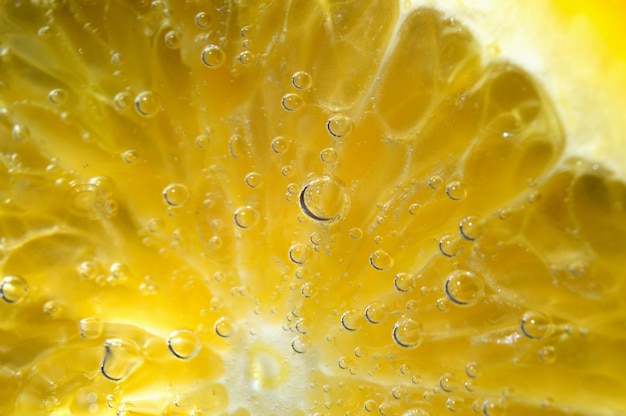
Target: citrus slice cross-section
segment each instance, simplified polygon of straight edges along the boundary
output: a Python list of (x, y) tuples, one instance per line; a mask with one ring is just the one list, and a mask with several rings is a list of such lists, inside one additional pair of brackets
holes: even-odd
[(211, 415), (403, 415), (480, 414), (486, 416), (540, 414), (613, 415), (625, 413), (626, 292), (623, 283), (626, 247), (626, 183), (599, 161), (575, 155), (561, 103), (529, 67), (502, 56), (450, 10), (385, 0), (353, 1), (62, 1), (0, 3), (0, 414)]

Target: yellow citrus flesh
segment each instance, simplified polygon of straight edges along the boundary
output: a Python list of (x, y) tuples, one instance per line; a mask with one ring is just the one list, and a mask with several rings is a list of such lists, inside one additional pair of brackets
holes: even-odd
[[(562, 81), (546, 68), (550, 62), (583, 65), (586, 56), (548, 58), (550, 48), (531, 56), (515, 47), (528, 26), (520, 24), (496, 44), (488, 38), (498, 32), (496, 6), (482, 1), (474, 8), (443, 1), (440, 6), (387, 1), (76, 1), (0, 2), (0, 414), (399, 415), (481, 414), (486, 416), (539, 414), (610, 415), (626, 413), (626, 309), (623, 276), (626, 248), (626, 191), (620, 146), (619, 98), (583, 112), (579, 106), (595, 98), (566, 81), (602, 83), (602, 74), (572, 71)], [(534, 2), (518, 11), (528, 25), (532, 10), (550, 11), (540, 22), (557, 22), (576, 38), (587, 32), (591, 39), (606, 40), (595, 65), (614, 55), (616, 64), (607, 69), (605, 85), (622, 77), (624, 54), (615, 35), (620, 27), (604, 9), (580, 15), (580, 3)], [(597, 97), (618, 96), (605, 87)], [(596, 15), (610, 23), (594, 27)]]

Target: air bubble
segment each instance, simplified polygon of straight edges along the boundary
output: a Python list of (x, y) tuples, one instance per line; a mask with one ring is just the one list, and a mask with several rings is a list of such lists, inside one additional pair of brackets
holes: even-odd
[(82, 338), (89, 339), (93, 339), (97, 338), (101, 336), (104, 328), (104, 323), (101, 319), (94, 317), (89, 317), (83, 319), (79, 321), (79, 333)]
[(82, 261), (77, 267), (77, 271), (80, 277), (87, 279), (91, 279), (95, 278), (99, 270), (99, 268), (97, 264), (91, 261)]
[(336, 151), (332, 148), (324, 148), (320, 153), (320, 158), (322, 162), (331, 164), (336, 162), (338, 159), (338, 155)]
[(481, 369), (479, 364), (477, 362), (473, 361), (468, 363), (467, 363), (465, 367), (465, 372), (467, 376), (471, 378), (475, 378), (479, 377), (481, 373)]
[(381, 271), (386, 271), (392, 268), (394, 263), (394, 259), (385, 250), (379, 249), (370, 254), (369, 261), (370, 265), (376, 270)]
[(460, 247), (460, 242), (458, 238), (455, 238), (451, 235), (445, 235), (440, 239), (439, 244), (439, 249), (442, 254), (447, 257), (453, 257), (457, 255)]
[[(288, 178), (289, 177), (293, 176), (294, 172), (294, 170), (292, 166), (290, 165), (286, 165), (281, 168), (281, 175)], [(292, 193), (295, 195), (295, 194), (297, 191), (296, 189), (296, 192)]]
[(521, 318), (520, 327), (522, 334), (531, 339), (541, 339), (549, 335), (552, 331), (552, 322), (549, 316), (543, 313), (534, 311), (525, 312)]
[(260, 173), (255, 172), (251, 172), (245, 175), (244, 182), (251, 188), (259, 188), (263, 183), (263, 178)]
[(466, 197), (467, 193), (466, 187), (459, 181), (452, 181), (447, 185), (446, 189), (446, 193), (449, 198), (454, 201), (458, 201), (463, 199)]
[(25, 142), (29, 140), (30, 136), (30, 131), (26, 126), (19, 124), (14, 124), (11, 133), (14, 140), (19, 143)]
[(127, 108), (131, 103), (132, 99), (129, 93), (127, 92), (119, 92), (114, 96), (113, 100), (115, 107), (119, 110), (123, 110)]
[(316, 222), (325, 223), (331, 223), (339, 221), (346, 216), (350, 208), (350, 198), (344, 185), (327, 176), (323, 176), (309, 181), (304, 185), (300, 193), (299, 200), (302, 212), (310, 219)]
[(410, 409), (403, 412), (401, 416), (430, 416), (430, 413), (425, 410), (416, 408), (414, 409)]
[(295, 93), (287, 93), (282, 97), (281, 104), (283, 108), (287, 111), (291, 112), (296, 111), (304, 105), (304, 101), (300, 95)]
[(464, 408), (465, 402), (463, 398), (461, 397), (449, 397), (446, 401), (446, 407), (452, 412), (458, 412)]
[(346, 311), (342, 314), (341, 320), (341, 324), (346, 330), (351, 331), (355, 331), (361, 328), (363, 323), (363, 316), (359, 311), (355, 309), (350, 310)]
[(288, 150), (288, 142), (286, 138), (282, 136), (278, 136), (273, 139), (271, 143), (271, 147), (274, 152), (278, 154), (282, 154)]
[(354, 227), (350, 229), (349, 234), (352, 239), (357, 240), (363, 237), (363, 232), (361, 228), (357, 227)]
[(123, 161), (128, 164), (134, 164), (138, 162), (139, 160), (139, 153), (138, 151), (133, 149), (129, 149), (129, 150), (124, 151), (121, 155)]
[(309, 259), (309, 250), (307, 246), (303, 244), (297, 243), (289, 247), (289, 260), (296, 264), (301, 265), (305, 264)]
[(459, 227), (460, 233), (463, 238), (470, 241), (473, 241), (481, 237), (484, 231), (483, 229), (483, 225), (479, 223), (478, 217), (474, 216), (467, 216), (460, 221)]
[(56, 302), (52, 300), (45, 302), (42, 308), (42, 310), (44, 313), (52, 318), (58, 318), (62, 311), (62, 307)]
[(436, 175), (432, 175), (428, 180), (428, 186), (432, 189), (439, 189), (443, 183), (443, 179), (440, 176)]
[(415, 288), (416, 284), (416, 280), (414, 276), (408, 273), (402, 272), (396, 274), (394, 280), (394, 285), (397, 290), (401, 292), (410, 292)]
[(387, 315), (387, 308), (383, 303), (379, 302), (373, 302), (366, 307), (365, 312), (365, 317), (367, 321), (373, 324), (377, 324), (382, 323), (385, 319)]
[(364, 403), (364, 409), (368, 412), (372, 412), (376, 410), (378, 406), (376, 402), (375, 401), (370, 399), (371, 400), (366, 400)]
[(449, 274), (444, 285), (444, 290), (447, 297), (455, 304), (463, 306), (471, 306), (477, 303), (482, 297), (484, 293), (484, 283), (476, 274), (470, 271), (457, 270)]
[(421, 209), (421, 204), (415, 203), (414, 203), (409, 206), (408, 211), (410, 215), (416, 215)]
[(310, 282), (307, 282), (302, 285), (300, 290), (302, 295), (306, 298), (312, 298), (316, 296), (318, 291), (317, 287), (314, 283)]
[(121, 65), (125, 63), (127, 61), (126, 60), (123, 54), (119, 52), (112, 52), (111, 55), (110, 61), (112, 65)]
[(309, 337), (305, 335), (297, 335), (292, 341), (292, 349), (297, 353), (304, 353), (310, 350), (310, 349), (312, 345), (311, 341)]
[(225, 53), (221, 47), (217, 45), (212, 44), (205, 47), (201, 54), (201, 59), (204, 65), (210, 68), (218, 68), (224, 64), (225, 60)]
[(423, 342), (422, 327), (420, 323), (408, 317), (404, 317), (395, 323), (392, 330), (392, 339), (398, 346), (409, 349), (418, 347)]
[(194, 144), (197, 148), (202, 149), (206, 148), (210, 141), (209, 135), (205, 134), (199, 134), (194, 140)]
[(243, 51), (237, 55), (237, 58), (239, 62), (243, 65), (247, 65), (253, 62), (255, 57), (253, 53), (249, 51)]
[(196, 333), (187, 329), (179, 329), (170, 333), (167, 340), (167, 345), (171, 353), (177, 358), (184, 360), (189, 360), (195, 357), (201, 349), (200, 341)]
[(48, 96), (48, 100), (53, 104), (57, 105), (61, 105), (65, 103), (67, 99), (67, 93), (65, 90), (61, 89), (54, 89), (49, 92)]
[(136, 111), (142, 116), (147, 117), (151, 117), (157, 114), (161, 106), (159, 97), (154, 92), (150, 91), (143, 91), (136, 95), (134, 103)]
[(307, 72), (303, 71), (298, 71), (293, 74), (291, 80), (293, 85), (296, 89), (303, 90), (307, 90), (311, 88), (312, 84), (312, 79), (311, 75)]
[(180, 48), (182, 39), (181, 40), (181, 35), (178, 31), (174, 30), (169, 30), (164, 36), (164, 41), (167, 47), (171, 49), (178, 49)]
[(352, 132), (353, 128), (353, 123), (351, 119), (347, 116), (343, 114), (335, 114), (328, 119), (326, 126), (328, 133), (337, 138), (342, 138), (348, 136)]
[(190, 195), (189, 190), (186, 185), (178, 183), (173, 183), (168, 185), (164, 188), (162, 192), (163, 198), (166, 204), (173, 207), (179, 207), (185, 204), (188, 200)]
[(484, 416), (500, 416), (506, 414), (506, 410), (504, 402), (500, 397), (496, 399), (488, 399), (483, 402), (481, 409)]
[(445, 312), (449, 311), (450, 307), (450, 302), (448, 298), (443, 297), (438, 299), (437, 298), (435, 305), (438, 311), (443, 312)]
[(0, 296), (4, 302), (11, 304), (16, 304), (22, 302), (26, 297), (29, 288), (27, 283), (22, 277), (13, 275), (9, 275), (4, 277), (0, 283)]
[(510, 208), (506, 207), (502, 207), (498, 209), (497, 213), (498, 217), (502, 220), (506, 220), (511, 217), (512, 211)]
[(547, 364), (552, 364), (556, 361), (557, 357), (556, 350), (554, 346), (544, 346), (539, 350), (538, 355), (539, 359), (543, 362)]
[(216, 322), (214, 326), (215, 331), (218, 336), (225, 338), (231, 337), (234, 333), (235, 329), (233, 325), (229, 319), (225, 317), (220, 317)]
[(254, 226), (258, 223), (260, 218), (260, 214), (257, 210), (250, 206), (243, 206), (236, 209), (233, 216), (236, 225), (244, 229), (250, 228)]
[(244, 140), (240, 135), (234, 134), (229, 139), (229, 151), (232, 158), (238, 158), (245, 154), (246, 144)]
[(100, 369), (102, 374), (108, 379), (116, 382), (120, 382), (130, 375), (142, 362), (142, 359), (137, 346), (134, 342), (126, 339), (115, 338), (106, 340), (104, 346), (105, 352)]
[(195, 25), (202, 29), (207, 29), (210, 25), (211, 21), (211, 17), (208, 13), (204, 12), (200, 12), (196, 14), (195, 19)]
[(453, 374), (449, 373), (445, 373), (440, 377), (439, 381), (439, 385), (443, 391), (450, 393), (456, 391), (458, 386), (457, 385), (457, 380), (456, 378)]

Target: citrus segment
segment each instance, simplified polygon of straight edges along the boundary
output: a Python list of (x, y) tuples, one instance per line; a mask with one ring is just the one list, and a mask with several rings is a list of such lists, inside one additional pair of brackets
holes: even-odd
[(381, 1), (129, 2), (0, 2), (0, 323), (0, 412), (34, 414), (217, 414), (353, 415), (518, 414), (615, 414), (626, 411), (621, 392), (626, 388), (623, 269), (626, 235), (624, 178), (603, 167), (601, 162), (573, 156), (564, 106), (526, 66), (505, 59), (450, 11)]

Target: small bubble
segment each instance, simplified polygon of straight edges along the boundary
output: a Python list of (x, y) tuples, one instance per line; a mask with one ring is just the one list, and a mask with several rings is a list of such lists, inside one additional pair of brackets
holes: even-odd
[(167, 47), (171, 49), (178, 49), (180, 48), (182, 39), (181, 40), (181, 35), (178, 31), (174, 30), (169, 30), (164, 36), (164, 40)]
[(510, 208), (506, 207), (502, 207), (498, 209), (497, 213), (498, 217), (502, 220), (506, 220), (511, 217), (512, 211)]
[(271, 145), (273, 152), (280, 154), (284, 153), (288, 150), (289, 144), (286, 138), (282, 136), (277, 136), (272, 140)]
[(473, 361), (466, 364), (465, 371), (466, 375), (471, 378), (475, 378), (479, 377), (481, 373), (481, 369), (479, 364), (477, 362)]
[(363, 237), (363, 232), (361, 228), (357, 227), (354, 227), (350, 229), (349, 234), (352, 239), (357, 240)]
[(26, 297), (27, 293), (29, 289), (27, 282), (21, 277), (13, 275), (9, 275), (4, 277), (0, 283), (0, 296), (4, 302), (11, 304), (16, 304), (22, 302)]
[(43, 312), (47, 315), (53, 318), (57, 318), (61, 313), (62, 311), (62, 307), (56, 302), (52, 300), (45, 302), (42, 308)]
[(259, 222), (260, 218), (260, 214), (257, 210), (250, 206), (243, 206), (236, 209), (233, 216), (236, 225), (244, 229), (250, 228), (254, 226)]
[(370, 399), (371, 400), (366, 400), (364, 404), (364, 409), (368, 412), (372, 412), (376, 410), (378, 406), (376, 402), (375, 401)]
[(225, 317), (220, 317), (216, 322), (214, 326), (215, 331), (218, 336), (225, 338), (231, 337), (234, 333), (235, 329), (233, 325), (229, 319)]
[(526, 198), (529, 204), (534, 204), (540, 201), (541, 199), (541, 193), (538, 191), (532, 191), (532, 192), (528, 194), (527, 198)]
[(306, 282), (308, 283), (304, 283), (301, 287), (301, 294), (306, 298), (312, 298), (316, 296), (318, 291), (317, 287), (314, 283), (310, 282)]
[(450, 302), (448, 298), (443, 297), (438, 299), (437, 298), (435, 305), (438, 311), (443, 312), (445, 312), (449, 311), (450, 307)]
[(416, 215), (421, 209), (421, 204), (415, 203), (410, 205), (408, 211), (410, 215)]
[(101, 336), (104, 328), (104, 324), (102, 320), (98, 318), (94, 317), (89, 317), (83, 319), (79, 321), (79, 333), (82, 338), (91, 339), (97, 338)]
[(373, 324), (377, 324), (382, 323), (385, 319), (387, 315), (387, 308), (383, 303), (379, 302), (373, 302), (366, 307), (365, 312), (365, 317), (367, 321)]
[(255, 57), (253, 53), (249, 51), (243, 51), (237, 55), (237, 58), (239, 62), (243, 65), (247, 65), (253, 62), (254, 62)]
[(119, 110), (123, 110), (127, 108), (131, 103), (132, 99), (129, 93), (127, 92), (120, 92), (115, 95), (113, 99), (115, 107)]
[(124, 56), (119, 52), (112, 52), (110, 60), (111, 64), (116, 65), (120, 65), (124, 64), (126, 60)]
[(300, 95), (295, 93), (287, 93), (282, 97), (281, 104), (283, 108), (287, 111), (291, 112), (296, 111), (304, 105), (304, 101)]
[(311, 330), (312, 324), (310, 321), (305, 318), (299, 318), (296, 322), (296, 329), (299, 333), (304, 334), (305, 334)]
[(224, 64), (226, 58), (225, 53), (221, 47), (217, 45), (213, 44), (207, 46), (202, 50), (201, 57), (203, 64), (210, 68), (218, 68)]
[(129, 150), (124, 151), (121, 155), (123, 161), (128, 164), (134, 164), (138, 162), (139, 160), (139, 153), (138, 151), (133, 149), (129, 149)]
[(522, 334), (531, 339), (541, 339), (549, 335), (552, 331), (552, 322), (549, 316), (543, 313), (534, 311), (525, 312), (521, 318), (520, 327)]
[(197, 355), (201, 348), (200, 341), (196, 333), (187, 329), (179, 329), (170, 333), (167, 340), (167, 345), (171, 353), (177, 358), (184, 360), (189, 360), (193, 358)]
[(483, 226), (479, 222), (478, 217), (474, 216), (467, 216), (460, 221), (459, 227), (460, 233), (463, 238), (469, 241), (473, 241), (481, 237), (484, 231)]
[(102, 374), (108, 379), (116, 382), (120, 382), (127, 377), (141, 364), (142, 360), (139, 349), (135, 343), (126, 339), (115, 338), (106, 340), (104, 346), (105, 352), (100, 369)]
[(395, 343), (401, 347), (410, 349), (418, 347), (423, 342), (422, 327), (420, 323), (410, 318), (404, 317), (394, 324), (392, 331), (392, 338)]
[(336, 151), (332, 148), (324, 148), (320, 153), (320, 159), (325, 163), (330, 163), (328, 164), (335, 163), (338, 159), (338, 155)]
[(350, 198), (344, 185), (327, 176), (323, 176), (309, 181), (304, 185), (300, 193), (299, 200), (301, 210), (307, 217), (315, 222), (326, 223), (331, 223), (339, 221), (346, 216), (350, 208)]
[(51, 37), (53, 33), (52, 29), (48, 26), (41, 26), (43, 27), (39, 28), (37, 34), (42, 38), (47, 39)]
[(251, 172), (245, 175), (244, 182), (251, 188), (258, 188), (263, 185), (263, 180), (262, 175), (256, 172)]
[(186, 185), (178, 183), (173, 183), (168, 185), (164, 188), (162, 192), (163, 198), (166, 204), (173, 207), (179, 207), (185, 204), (188, 200), (190, 195), (189, 190)]
[(240, 33), (241, 37), (246, 39), (250, 38), (253, 34), (254, 29), (252, 25), (246, 25), (241, 28)]
[(11, 133), (14, 140), (19, 143), (25, 142), (29, 140), (30, 136), (30, 131), (26, 126), (19, 124), (14, 124)]
[(195, 23), (199, 28), (203, 29), (207, 29), (210, 25), (211, 21), (211, 17), (208, 13), (204, 12), (200, 12), (196, 14), (195, 19)]
[(481, 409), (484, 416), (501, 416), (506, 414), (506, 410), (504, 402), (502, 399), (498, 398), (499, 399), (488, 399), (483, 401)]
[(443, 391), (448, 392), (448, 393), (456, 391), (458, 386), (457, 385), (457, 381), (456, 376), (450, 373), (445, 373), (440, 377), (439, 381), (439, 385)]
[(397, 290), (401, 292), (410, 292), (415, 288), (416, 284), (416, 280), (414, 276), (408, 273), (400, 272), (395, 275), (394, 281), (394, 285)]
[(393, 407), (390, 403), (386, 402), (384, 402), (380, 404), (378, 408), (378, 411), (381, 416), (386, 416), (390, 415), (393, 409)]
[(397, 386), (392, 388), (391, 394), (394, 399), (399, 400), (403, 399), (406, 395), (406, 388), (403, 386)]
[(385, 250), (379, 249), (370, 254), (369, 261), (370, 265), (376, 270), (381, 271), (386, 271), (392, 268), (394, 263), (394, 259)]
[(61, 105), (65, 103), (67, 99), (67, 93), (65, 90), (61, 89), (54, 89), (49, 92), (48, 96), (48, 100), (53, 104), (57, 105)]
[[(281, 172), (282, 176), (287, 177), (287, 178), (293, 176), (294, 172), (294, 170), (292, 166), (290, 165), (286, 165), (281, 168)], [(291, 193), (293, 194), (297, 193), (297, 189), (296, 192)]]
[(326, 126), (328, 133), (337, 138), (342, 138), (348, 136), (352, 132), (353, 128), (353, 123), (351, 119), (347, 116), (343, 114), (335, 114), (328, 119)]
[(112, 409), (117, 408), (120, 404), (120, 400), (116, 395), (112, 394), (108, 394), (105, 399), (106, 403), (107, 406)]
[(476, 274), (470, 271), (457, 270), (449, 274), (446, 279), (444, 286), (444, 291), (449, 300), (458, 305), (465, 306), (471, 306), (476, 304), (482, 297), (484, 293), (484, 283)]
[(538, 355), (539, 359), (543, 362), (547, 364), (552, 364), (556, 361), (557, 357), (556, 350), (554, 346), (544, 346), (539, 350)]
[(458, 201), (463, 199), (466, 197), (467, 193), (466, 187), (459, 181), (452, 181), (447, 185), (446, 189), (446, 193), (449, 198), (454, 201)]
[(428, 186), (432, 189), (439, 189), (443, 183), (443, 179), (440, 176), (436, 175), (432, 175), (428, 180)]
[(197, 148), (202, 149), (206, 148), (209, 144), (210, 140), (209, 136), (206, 134), (199, 134), (194, 140), (194, 144)]
[(161, 105), (158, 95), (151, 91), (143, 91), (136, 95), (134, 103), (136, 111), (142, 116), (147, 117), (151, 117), (155, 115), (159, 112)]
[(460, 246), (460, 241), (456, 238), (451, 235), (444, 235), (439, 242), (439, 249), (442, 254), (447, 257), (452, 257), (456, 256), (459, 250)]
[(231, 157), (238, 158), (244, 155), (245, 153), (246, 144), (244, 140), (240, 135), (234, 134), (229, 139), (229, 149)]
[(452, 412), (458, 412), (463, 409), (465, 403), (463, 398), (461, 397), (449, 397), (446, 401), (446, 407)]
[(293, 339), (292, 344), (292, 349), (297, 353), (304, 353), (310, 350), (310, 349), (312, 345), (311, 341), (309, 337), (305, 335), (298, 335)]
[(298, 71), (293, 74), (291, 80), (293, 85), (296, 89), (303, 90), (307, 90), (311, 88), (312, 84), (312, 79), (311, 75), (307, 72), (303, 71)]
[(359, 311), (355, 309), (350, 310), (346, 311), (342, 314), (341, 320), (341, 324), (346, 330), (351, 331), (355, 331), (360, 329), (363, 323), (363, 316)]

